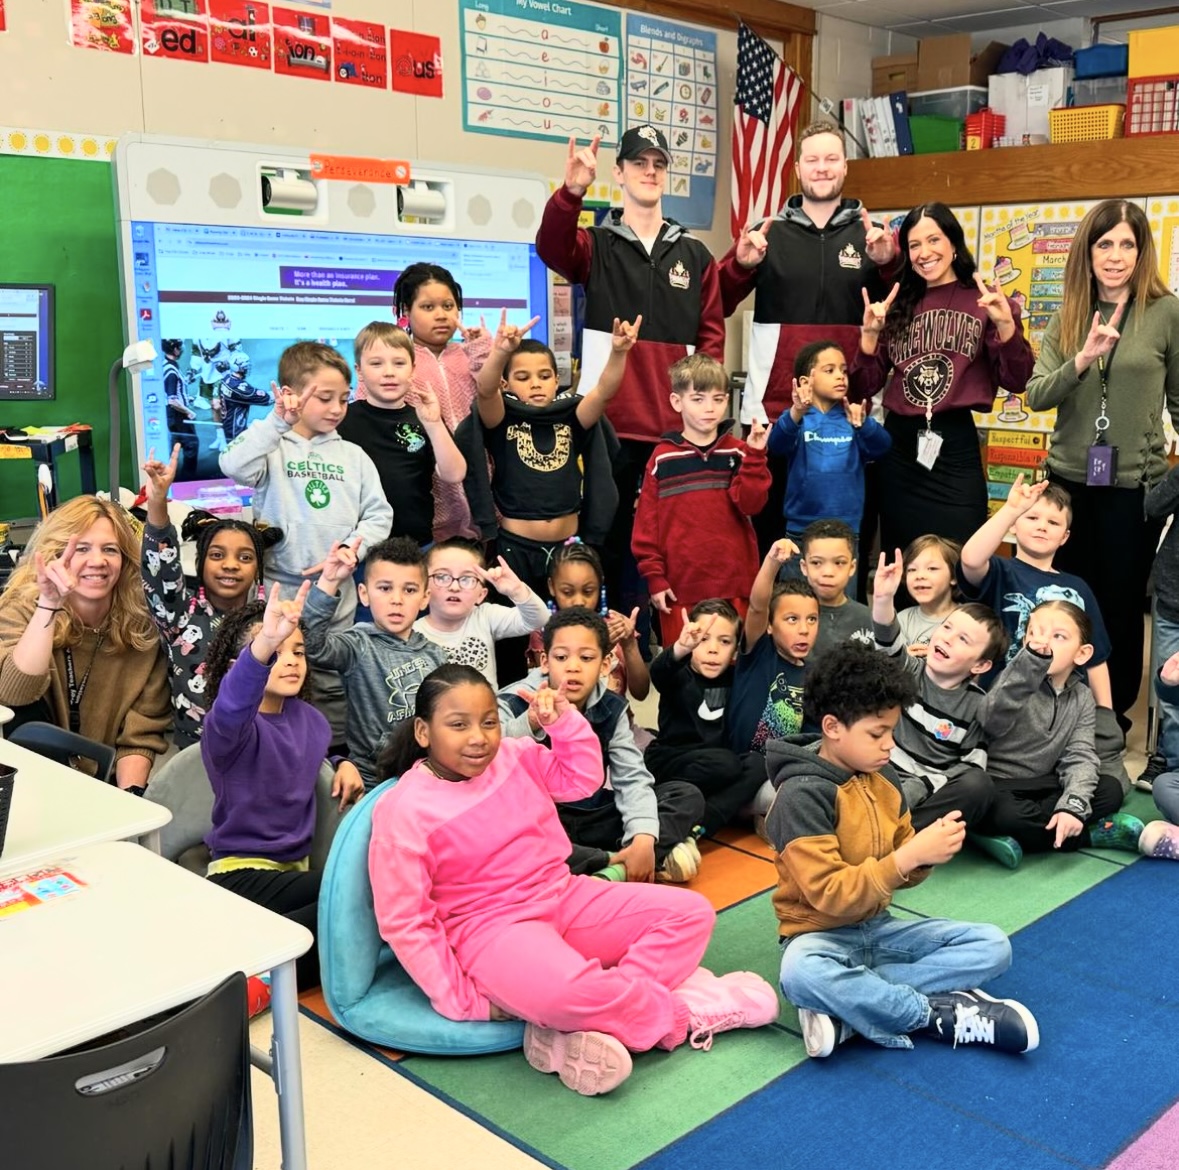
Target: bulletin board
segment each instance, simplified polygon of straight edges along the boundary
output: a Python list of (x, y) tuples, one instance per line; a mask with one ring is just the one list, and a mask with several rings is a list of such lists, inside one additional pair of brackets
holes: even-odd
[(1159, 255), (1160, 275), (1171, 291), (1179, 295), (1179, 196), (1155, 196), (1147, 200), (1147, 213)]

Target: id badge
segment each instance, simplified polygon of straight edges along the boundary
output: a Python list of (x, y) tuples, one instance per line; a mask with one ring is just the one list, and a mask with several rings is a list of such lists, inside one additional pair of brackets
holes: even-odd
[(1086, 480), (1086, 486), (1114, 486), (1116, 482), (1117, 466), (1117, 448), (1106, 444), (1094, 444), (1088, 448)]
[(940, 453), (943, 441), (943, 437), (938, 433), (928, 430), (920, 434), (917, 446), (917, 463), (927, 469), (932, 470)]

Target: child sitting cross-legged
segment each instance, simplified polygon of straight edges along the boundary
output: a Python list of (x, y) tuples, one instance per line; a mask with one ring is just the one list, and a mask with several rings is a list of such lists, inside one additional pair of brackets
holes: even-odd
[(499, 692), (505, 735), (544, 738), (545, 733), (523, 694), (533, 693), (546, 679), (553, 688), (562, 688), (569, 702), (584, 715), (601, 743), (605, 770), (598, 769), (598, 785), (579, 800), (559, 805), (559, 814), (573, 848), (568, 862), (574, 873), (600, 874), (613, 880), (648, 881), (657, 876), (670, 881), (686, 882), (697, 874), (701, 858), (692, 832), (704, 812), (704, 798), (696, 787), (678, 780), (656, 785), (634, 740), (626, 701), (607, 687), (610, 642), (605, 620), (586, 608), (574, 607), (554, 613), (543, 630), (544, 650), (540, 666), (520, 682)]
[(664, 648), (651, 664), (651, 679), (659, 693), (659, 728), (657, 738), (647, 748), (643, 757), (656, 782), (686, 781), (698, 789), (706, 801), (699, 827), (704, 836), (716, 833), (753, 800), (766, 780), (764, 757), (758, 752), (735, 753), (728, 746), (724, 718), (733, 679), (741, 626), (739, 614), (729, 600), (720, 598), (698, 602), (690, 611), (681, 612), (680, 632), (674, 645)]
[(1008, 695), (1010, 709), (1003, 733), (988, 732), (988, 771), (995, 785), (995, 798), (977, 830), (993, 841), (1001, 861), (1011, 855), (1011, 841), (1023, 852), (1068, 851), (1088, 846), (1137, 850), (1145, 827), (1140, 819), (1119, 811), (1124, 791), (1113, 776), (1102, 773), (1095, 744), (1096, 718), (1094, 699), (1083, 673), (1093, 654), (1093, 627), (1088, 613), (1066, 600), (1041, 602), (1028, 618), (1023, 649), (1005, 670), (992, 694), (997, 694), (996, 708), (1002, 708), (1006, 677), (1025, 659), (1035, 664), (1039, 684), (1031, 693)]
[[(475, 666), (497, 688), (495, 641), (519, 637), (541, 629), (549, 616), (544, 601), (517, 577), (501, 557), (498, 566), (488, 570), (482, 547), (476, 542), (457, 537), (435, 543), (426, 554), (429, 606), (427, 614), (414, 622), (414, 629), (445, 650), (447, 661)], [(486, 602), (488, 583), (514, 604), (510, 607)]]
[[(213, 859), (208, 868), (209, 880), (316, 932), (320, 872), (309, 872), (307, 859), (315, 829), (317, 776), (330, 744), (330, 728), (324, 716), (304, 700), (308, 675), (300, 617), (311, 584), (305, 582), (294, 599), (282, 601), (278, 584), (272, 586), (266, 606), (253, 602), (226, 614), (209, 649), (207, 661), (211, 705), (203, 725), (200, 753), (214, 793), (212, 828), (206, 839)], [(351, 763), (338, 764), (332, 790), (343, 808), (364, 792), (360, 775)], [(299, 989), (318, 986), (318, 958), (315, 946), (296, 962)]]
[(766, 826), (777, 857), (778, 884), (773, 899), (783, 946), (779, 981), (784, 995), (796, 1005), (808, 1056), (827, 1058), (839, 1043), (856, 1033), (884, 1047), (912, 1048), (911, 1037), (1022, 1054), (1038, 1047), (1039, 1031), (1031, 1011), (1014, 1000), (993, 999), (978, 987), (1008, 970), (1012, 955), (1010, 940), (996, 926), (939, 919), (896, 919), (888, 910), (895, 890), (916, 885), (960, 850), (966, 832), (960, 813), (953, 809), (918, 833), (914, 831), (903, 790), (888, 770), (893, 728), (916, 696), (914, 681), (897, 661), (854, 643), (844, 643), (818, 660), (808, 679), (805, 701), (808, 718), (822, 729), (819, 741), (771, 741), (766, 762), (777, 791)]
[(350, 582), (357, 565), (358, 545), (333, 544), (306, 605), (307, 653), (311, 663), (341, 672), (347, 703), (347, 740), (350, 756), (370, 789), (377, 783), (376, 760), (383, 743), (399, 722), (411, 718), (415, 694), (423, 678), (444, 661), (444, 650), (413, 628), (428, 600), (425, 557), (412, 537), (395, 537), (379, 543), (371, 549), (364, 563), (364, 582), (359, 587), (360, 600), (372, 611), (372, 622), (360, 622), (343, 631), (332, 628), (342, 582)]
[(563, 691), (541, 683), (527, 701), (529, 715), (551, 742), (551, 749), (527, 738), (502, 738), (497, 698), (485, 678), (471, 667), (447, 663), (428, 676), (416, 693), (414, 714), (382, 754), (381, 773), (401, 779), (375, 806), (369, 860), (374, 908), (381, 936), (438, 1013), (454, 1020), (525, 1020), (524, 1055), (530, 1065), (584, 1096), (606, 1093), (620, 1085), (632, 1071), (631, 1053), (690, 1044), (707, 1050), (716, 1032), (767, 1025), (778, 1017), (777, 995), (764, 979), (747, 971), (717, 976), (698, 965), (710, 938), (715, 912), (703, 897), (691, 891), (643, 884), (617, 885), (571, 874), (565, 862), (569, 843), (553, 802), (576, 801), (597, 791), (603, 767), (599, 737)]

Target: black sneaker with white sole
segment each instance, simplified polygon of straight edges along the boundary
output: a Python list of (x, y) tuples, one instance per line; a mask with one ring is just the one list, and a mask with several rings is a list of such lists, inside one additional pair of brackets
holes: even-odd
[(930, 1006), (930, 1021), (918, 1032), (957, 1047), (961, 1045), (977, 1045), (1011, 1053), (1024, 1053), (1035, 1049), (1039, 1042), (1039, 1032), (1035, 1018), (1025, 1006), (1013, 1000), (994, 999), (978, 989), (927, 996)]
[(1168, 770), (1167, 761), (1165, 757), (1157, 753), (1152, 753), (1148, 758), (1144, 770), (1132, 783), (1136, 789), (1150, 793), (1153, 789), (1153, 781)]

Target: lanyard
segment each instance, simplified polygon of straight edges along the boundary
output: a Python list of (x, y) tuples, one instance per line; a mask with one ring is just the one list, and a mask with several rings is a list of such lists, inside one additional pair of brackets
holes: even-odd
[[(1120, 342), (1120, 334), (1107, 355), (1100, 355), (1097, 360), (1101, 391), (1099, 414), (1095, 421), (1094, 446), (1106, 446), (1105, 434), (1110, 425), (1107, 409), (1108, 405), (1108, 373), (1112, 366), (1117, 347)], [(1122, 319), (1123, 327), (1133, 304), (1133, 295), (1131, 295), (1125, 304)]]
[(95, 646), (85, 672), (80, 681), (76, 680), (74, 662), (71, 647), (65, 647), (63, 652), (65, 660), (68, 692), (70, 730), (76, 734), (80, 732), (80, 703), (85, 692), (90, 674), (105, 637), (105, 631), (98, 634)]

